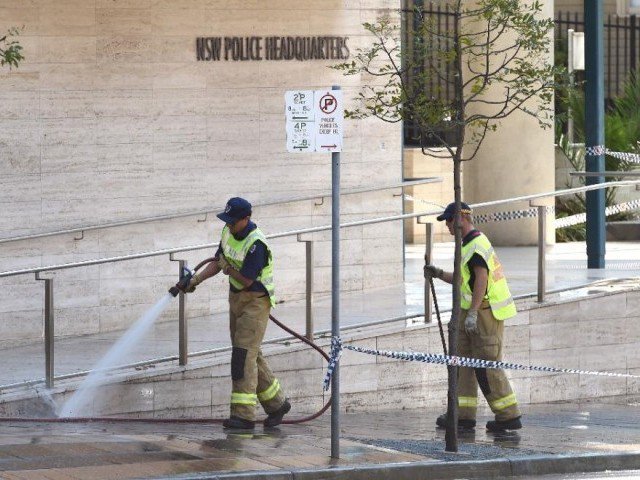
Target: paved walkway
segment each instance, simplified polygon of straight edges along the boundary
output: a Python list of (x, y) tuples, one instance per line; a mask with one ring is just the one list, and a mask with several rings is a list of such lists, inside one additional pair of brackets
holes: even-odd
[[(640, 469), (640, 405), (629, 400), (619, 404), (558, 404), (524, 407), (524, 428), (520, 431), (494, 435), (486, 432), (481, 423), (475, 431), (459, 434), (459, 453), (444, 453), (444, 431), (435, 428), (434, 421), (439, 411), (429, 409), (350, 414), (343, 415), (341, 424), (340, 459), (331, 459), (329, 416), (301, 425), (288, 425), (265, 432), (260, 426), (255, 432), (225, 434), (219, 425), (203, 424), (100, 423), (78, 424), (6, 423), (0, 428), (0, 478), (31, 480), (166, 478), (322, 479), (333, 478), (396, 480), (423, 478), (496, 478), (514, 474), (564, 473), (577, 471), (631, 469)], [(482, 411), (479, 419), (490, 419), (489, 411)]]
[[(424, 313), (422, 268), (424, 264), (424, 245), (410, 245), (406, 247), (405, 284), (364, 292), (345, 293), (341, 295), (341, 322), (343, 326), (410, 315), (419, 315)], [(586, 248), (584, 243), (559, 244), (549, 248), (547, 259), (547, 290), (567, 288), (606, 278), (640, 277), (640, 241), (634, 242), (607, 242), (607, 267), (602, 270), (586, 270)], [(73, 338), (56, 338), (55, 368), (56, 376), (85, 370), (98, 361), (123, 332), (114, 332)], [(4, 385), (43, 378), (45, 369), (43, 345), (37, 344), (0, 350), (0, 385)], [(533, 247), (505, 247), (497, 249), (514, 295), (535, 293), (537, 286), (537, 249)], [(155, 326), (150, 335), (122, 360), (122, 364), (176, 355), (178, 347), (177, 322), (166, 322)], [(189, 320), (189, 352), (229, 346), (226, 313)], [(305, 309), (304, 300), (277, 305), (273, 312), (276, 317), (298, 332), (305, 333)], [(316, 298), (314, 308), (315, 330), (330, 330), (331, 300), (329, 296)], [(440, 243), (434, 247), (434, 264), (450, 269), (453, 262), (453, 243)], [(448, 284), (436, 280), (436, 291), (441, 312), (451, 308), (451, 290)], [(265, 339), (271, 339), (286, 336), (278, 327), (270, 324)]]

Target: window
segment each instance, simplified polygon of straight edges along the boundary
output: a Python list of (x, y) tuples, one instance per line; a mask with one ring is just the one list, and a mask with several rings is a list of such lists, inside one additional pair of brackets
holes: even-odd
[(640, 0), (617, 0), (617, 12), (619, 16), (637, 15), (640, 14)]

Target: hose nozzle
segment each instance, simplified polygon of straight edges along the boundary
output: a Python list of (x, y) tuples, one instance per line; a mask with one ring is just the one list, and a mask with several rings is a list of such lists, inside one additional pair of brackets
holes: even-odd
[(185, 292), (194, 274), (188, 267), (184, 266), (180, 276), (179, 280), (174, 286), (169, 289), (169, 293), (175, 298), (180, 292)]

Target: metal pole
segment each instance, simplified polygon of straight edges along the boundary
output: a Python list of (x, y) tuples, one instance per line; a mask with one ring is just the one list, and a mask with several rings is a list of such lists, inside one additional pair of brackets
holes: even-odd
[[(184, 292), (180, 292), (178, 297), (179, 301), (178, 311), (179, 317), (178, 334), (179, 332), (178, 347), (179, 353), (178, 358), (180, 367), (188, 364), (188, 326), (185, 315), (186, 307), (186, 296)], [(184, 276), (184, 268), (187, 264), (186, 260), (181, 260), (174, 258), (174, 253), (170, 253), (170, 261), (178, 261), (179, 269), (179, 280)]]
[[(186, 297), (185, 293), (181, 291), (179, 294), (179, 366), (185, 366), (188, 362), (188, 327), (185, 316), (186, 304)], [(184, 268), (187, 262), (183, 260), (179, 260), (179, 279), (184, 275)]]
[[(604, 131), (604, 96), (603, 23), (603, 8), (601, 0), (584, 0), (585, 29), (585, 68), (586, 80), (585, 103), (585, 119), (586, 147), (605, 146)], [(605, 268), (605, 189), (586, 192), (586, 236), (588, 263), (588, 268)], [(604, 172), (604, 155), (586, 154), (586, 170), (590, 172)], [(603, 176), (585, 178), (586, 185), (605, 182)]]
[(546, 261), (545, 263), (546, 255), (546, 206), (538, 206), (538, 286), (538, 302), (541, 303), (545, 301), (546, 279)]
[(47, 388), (52, 388), (54, 383), (54, 332), (54, 302), (53, 279), (41, 279), (38, 271), (35, 275), (36, 280), (45, 281), (44, 287), (45, 291), (44, 300), (44, 336), (45, 358), (45, 383)]
[[(573, 47), (574, 29), (568, 29), (568, 46), (567, 69), (569, 77), (570, 87), (572, 90), (574, 83), (574, 68), (573, 55), (574, 57)], [(567, 109), (567, 135), (568, 145), (573, 149), (574, 137), (574, 124), (572, 116), (573, 115), (570, 103)]]
[[(339, 266), (340, 254), (340, 152), (332, 152), (332, 336), (339, 336), (340, 332), (340, 323), (339, 314), (340, 270)], [(333, 374), (331, 384), (332, 392), (331, 415), (331, 458), (340, 458), (339, 442), (340, 424), (339, 385), (339, 365), (336, 365)], [(340, 90), (340, 86), (333, 86), (331, 90)]]
[[(430, 323), (432, 320), (432, 308), (430, 284), (430, 277), (424, 279), (424, 301), (425, 323)], [(429, 222), (430, 223), (425, 223), (425, 265), (429, 264), (431, 263), (433, 244), (433, 224)]]
[(629, 22), (630, 24), (630, 34), (629, 38), (630, 44), (630, 67), (632, 79), (635, 79), (636, 73), (637, 58), (636, 47), (637, 40), (636, 37), (637, 19), (635, 14), (630, 16)]
[(306, 338), (313, 341), (314, 335), (313, 303), (313, 296), (314, 258), (313, 241), (305, 241), (306, 253)]

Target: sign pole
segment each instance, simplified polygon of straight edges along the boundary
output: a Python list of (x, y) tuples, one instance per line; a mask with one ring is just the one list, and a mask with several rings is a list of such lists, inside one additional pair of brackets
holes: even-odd
[[(331, 325), (332, 337), (340, 336), (340, 157), (343, 141), (343, 129), (344, 111), (341, 87), (334, 85), (331, 90), (301, 90), (285, 92), (285, 110), (287, 151), (291, 153), (316, 152), (330, 152), (332, 156), (332, 274), (331, 282), (332, 304)], [(331, 458), (340, 458), (339, 442), (340, 424), (339, 383), (339, 368), (336, 363), (331, 382)]]
[[(332, 336), (340, 336), (340, 319), (339, 315), (340, 301), (340, 204), (340, 152), (332, 152), (332, 261)], [(336, 364), (331, 383), (332, 396), (331, 413), (331, 457), (336, 459), (340, 458), (339, 443), (340, 421), (339, 390), (339, 365)], [(331, 90), (340, 90), (341, 87), (333, 85)]]

